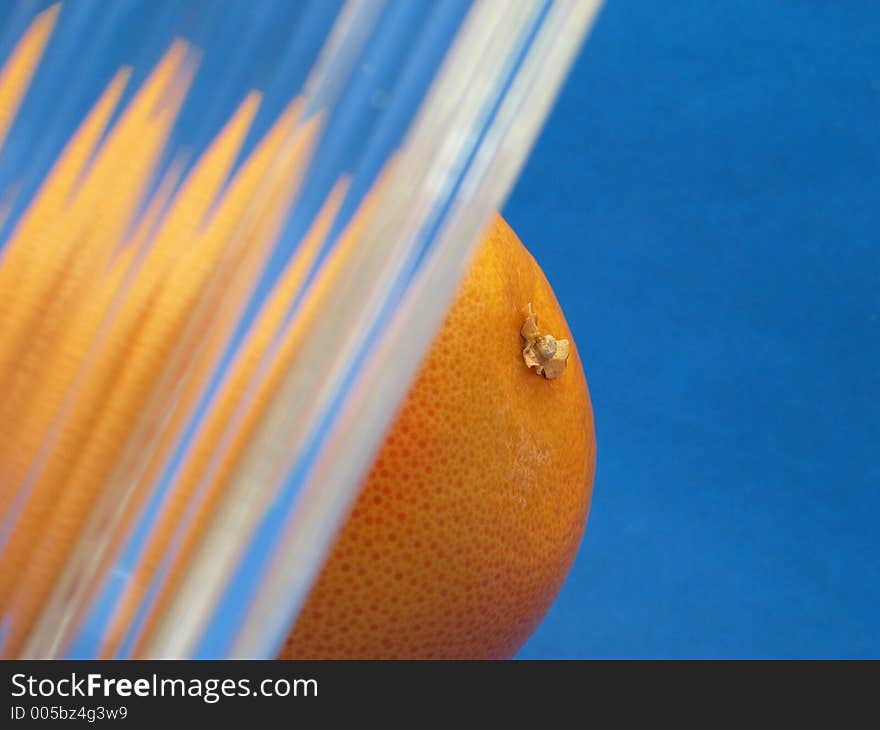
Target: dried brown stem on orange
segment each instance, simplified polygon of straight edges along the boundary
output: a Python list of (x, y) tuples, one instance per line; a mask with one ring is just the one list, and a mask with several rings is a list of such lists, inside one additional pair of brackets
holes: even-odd
[(524, 342), (523, 355), (527, 367), (536, 369), (537, 374), (542, 375), (548, 379), (557, 378), (565, 369), (570, 352), (570, 342), (566, 339), (558, 340), (549, 334), (540, 332), (537, 326), (537, 318), (530, 302), (527, 308), (527, 317), (520, 332)]

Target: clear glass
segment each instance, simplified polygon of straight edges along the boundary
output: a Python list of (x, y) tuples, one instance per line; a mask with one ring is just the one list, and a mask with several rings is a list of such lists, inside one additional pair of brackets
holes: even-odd
[[(2, 9), (0, 100), (0, 172), (0, 302), (0, 387), (10, 396), (0, 428), (23, 428), (0, 451), (0, 566), (6, 590), (0, 636), (3, 655), (40, 657), (272, 657), (285, 637), (388, 426), (453, 296), (474, 244), (509, 190), (598, 9), (599, 0), (513, 0), (189, 2), (67, 0), (60, 5), (12, 3)], [(85, 154), (76, 147), (94, 115), (105, 116)]]

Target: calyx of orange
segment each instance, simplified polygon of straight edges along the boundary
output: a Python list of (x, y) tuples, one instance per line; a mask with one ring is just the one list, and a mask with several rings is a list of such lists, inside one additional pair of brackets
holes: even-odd
[(527, 316), (520, 333), (524, 342), (523, 357), (527, 367), (536, 369), (536, 373), (543, 376), (547, 379), (553, 379), (559, 377), (565, 369), (570, 352), (570, 342), (566, 339), (557, 339), (547, 333), (541, 333), (537, 325), (537, 317), (530, 302), (527, 307)]

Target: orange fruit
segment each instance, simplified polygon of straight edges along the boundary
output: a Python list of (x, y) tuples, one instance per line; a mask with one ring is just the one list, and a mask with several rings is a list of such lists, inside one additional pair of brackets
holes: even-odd
[[(244, 161), (237, 162), (259, 108), (260, 93), (249, 93), (186, 174), (174, 163), (151, 189), (191, 79), (189, 46), (176, 40), (122, 107), (129, 71), (121, 68), (69, 139), (0, 251), (0, 432), (0, 616), (0, 654), (56, 652), (72, 636), (108, 577), (127, 579), (106, 625), (94, 633), (99, 656), (116, 656), (144, 608), (133, 653), (149, 653), (158, 632), (190, 609), (180, 582), (201, 570), (226, 522), (212, 518), (250, 492), (255, 466), (274, 458), (273, 417), (292, 400), (287, 387), (310, 362), (300, 354), (311, 325), (320, 320), (320, 306), (357, 263), (348, 257), (380, 196), (381, 176), (338, 239), (329, 241), (351, 179), (337, 181), (227, 366), (220, 365), (264, 261), (269, 260), (321, 132), (320, 115), (303, 115), (302, 99), (293, 100)], [(575, 554), (587, 514), (594, 462), (592, 419), (586, 385), (563, 315), (540, 269), (500, 219), (492, 228), (436, 342), (284, 651), (287, 656), (510, 656), (538, 623), (560, 586)], [(0, 141), (28, 87), (58, 8), (40, 15), (0, 72)], [(120, 552), (149, 516), (147, 540), (120, 562)], [(223, 375), (204, 408), (205, 385), (220, 371)]]
[(588, 515), (595, 464), (595, 443), (591, 405), (581, 362), (573, 344), (562, 374), (549, 380), (525, 364), (521, 332), (531, 305), (540, 331), (571, 340), (568, 325), (544, 273), (504, 220), (498, 215), (480, 245), (448, 315), (386, 439), (325, 564), (281, 652), (281, 658), (504, 658), (512, 656), (539, 624), (560, 589), (578, 549)]

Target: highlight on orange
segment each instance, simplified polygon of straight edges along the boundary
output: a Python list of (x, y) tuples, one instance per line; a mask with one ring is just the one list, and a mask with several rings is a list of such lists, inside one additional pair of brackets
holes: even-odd
[[(534, 38), (548, 56), (487, 122), (479, 113), (487, 103), (465, 84), (457, 105), (449, 85), (468, 77), (463, 59), (481, 58), (478, 29), (491, 20), (525, 35), (538, 16), (507, 18), (484, 2), (469, 14), (409, 127), (363, 185), (357, 166), (341, 166), (323, 188), (315, 184), (340, 102), (343, 38), (354, 18), (340, 17), (328, 42), (338, 55), (319, 55), (302, 91), (258, 128), (265, 92), (247, 87), (200, 150), (180, 150), (173, 142), (198, 78), (201, 51), (182, 37), (172, 40), (149, 68), (119, 67), (108, 77), (29, 198), (8, 187), (0, 266), (0, 656), (121, 656), (247, 652), (283, 644), (283, 657), (505, 657), (513, 654), (547, 611), (574, 557), (587, 516), (595, 459), (592, 413), (579, 356), (557, 301), (536, 263), (500, 217), (485, 227), (487, 213), (499, 204), (526, 149), (522, 141), (474, 157), (454, 130), (482, 124), (502, 140), (544, 73), (549, 82), (523, 123), (533, 135), (596, 8), (569, 9)], [(36, 15), (4, 62), (0, 76), (0, 146), (9, 135), (65, 9), (58, 4)], [(228, 595), (260, 535), (274, 536), (252, 600)], [(240, 608), (239, 626), (205, 648), (221, 601)], [(551, 55), (550, 42), (559, 25), (576, 19), (579, 29)], [(503, 55), (482, 71), (501, 89), (509, 71)], [(292, 219), (301, 225), (294, 246), (283, 249)], [(257, 637), (262, 616), (276, 628)]]

